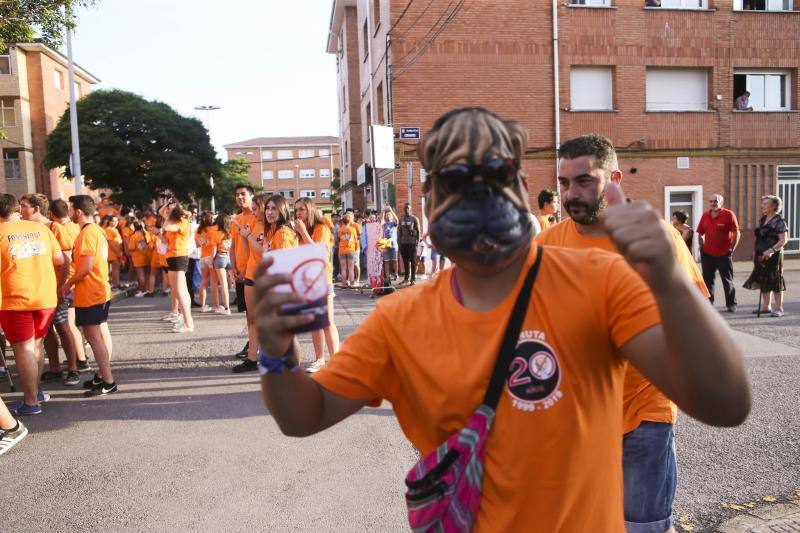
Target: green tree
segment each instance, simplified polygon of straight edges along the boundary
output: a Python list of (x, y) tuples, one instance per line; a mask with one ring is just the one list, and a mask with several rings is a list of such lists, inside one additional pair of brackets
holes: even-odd
[(32, 42), (38, 30), (38, 40), (55, 49), (61, 44), (65, 25), (74, 26), (75, 19), (74, 14), (77, 8), (89, 6), (95, 4), (97, 0), (0, 0), (0, 51), (4, 50), (10, 45), (15, 43)]
[(340, 176), (341, 172), (339, 168), (333, 168), (333, 178), (331, 181), (331, 201), (333, 206), (333, 210), (336, 211), (341, 210), (342, 205), (342, 201), (341, 178)]
[[(209, 199), (211, 191), (209, 177), (221, 175), (221, 167), (204, 126), (199, 120), (182, 116), (165, 103), (146, 100), (135, 94), (118, 90), (92, 92), (77, 103), (82, 169), (87, 185), (92, 189), (111, 188), (113, 198), (127, 205), (143, 205), (162, 194), (171, 193), (184, 202)], [(65, 167), (64, 176), (70, 178), (68, 165), (71, 149), (69, 113), (65, 111), (56, 127), (47, 137), (44, 165), (49, 168)]]
[[(235, 189), (238, 184), (251, 184), (248, 176), (250, 164), (243, 158), (232, 158), (223, 163), (219, 177), (215, 176), (215, 182), (214, 193), (216, 208), (219, 212), (224, 212), (230, 214), (235, 213), (238, 209), (235, 199)], [(261, 190), (261, 187), (254, 186), (257, 192)]]

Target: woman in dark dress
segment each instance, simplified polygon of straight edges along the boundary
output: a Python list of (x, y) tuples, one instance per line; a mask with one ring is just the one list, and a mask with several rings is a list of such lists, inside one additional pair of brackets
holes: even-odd
[[(780, 317), (784, 316), (782, 292), (786, 290), (783, 274), (783, 250), (788, 238), (787, 226), (780, 215), (782, 208), (782, 200), (776, 196), (763, 196), (761, 206), (763, 215), (758, 226), (755, 230), (754, 270), (743, 286), (748, 289), (761, 290), (761, 307), (753, 313), (768, 312), (773, 317)], [(771, 306), (771, 301), (774, 297), (774, 306)]]

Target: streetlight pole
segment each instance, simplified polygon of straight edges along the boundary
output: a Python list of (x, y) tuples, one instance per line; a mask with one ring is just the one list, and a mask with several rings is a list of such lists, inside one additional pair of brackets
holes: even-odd
[[(200, 106), (195, 106), (194, 109), (206, 112), (206, 127), (210, 137), (210, 112), (212, 111), (221, 109), (220, 106), (212, 105), (202, 105)], [(211, 211), (214, 212), (216, 211), (215, 207), (214, 190), (214, 183), (213, 176), (209, 176), (209, 183), (212, 191), (211, 196)]]
[[(71, 40), (72, 29), (66, 25), (66, 38), (68, 62), (68, 77), (70, 101), (69, 103), (70, 115), (70, 121), (71, 143), (72, 147), (71, 156), (71, 171), (75, 179), (75, 194), (78, 195), (82, 194), (83, 182), (81, 167), (78, 128), (76, 104), (75, 83), (74, 65), (72, 49), (72, 38)], [(69, 16), (69, 10), (65, 13)]]

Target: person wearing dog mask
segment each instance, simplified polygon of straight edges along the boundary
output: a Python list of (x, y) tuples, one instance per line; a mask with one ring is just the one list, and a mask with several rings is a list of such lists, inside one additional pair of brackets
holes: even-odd
[(526, 179), (520, 166), (527, 144), (527, 132), (516, 122), (503, 120), (481, 107), (452, 110), (436, 121), (418, 146), (419, 159), (429, 175), (424, 191), (432, 241), (456, 264), (431, 281), (381, 299), (374, 310), (344, 342), (337, 356), (311, 378), (295, 370), (298, 348), (291, 329), (310, 322), (313, 316), (281, 316), (280, 305), (302, 301), (298, 294), (274, 292), (273, 287), (290, 282), (289, 276), (270, 274), (271, 258), (260, 263), (254, 296), (263, 400), (281, 430), (289, 436), (308, 436), (324, 430), (365, 407), (388, 399), (407, 438), (425, 457), (466, 424), (483, 399), (517, 295), (538, 270), (518, 336), (511, 337), (513, 353), (487, 441), (478, 510), (472, 531), (624, 532), (621, 455), (623, 374), (628, 360), (690, 415), (708, 424), (730, 426), (742, 423), (750, 411), (750, 388), (741, 353), (726, 326), (676, 266), (669, 239), (652, 207), (640, 202), (628, 203), (615, 183), (605, 193), (611, 205), (602, 215), (602, 224), (623, 255), (597, 250), (574, 250), (537, 246), (532, 240)]

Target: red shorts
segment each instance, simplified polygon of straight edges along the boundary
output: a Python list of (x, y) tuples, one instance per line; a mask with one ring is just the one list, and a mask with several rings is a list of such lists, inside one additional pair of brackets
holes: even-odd
[(13, 310), (0, 310), (0, 324), (7, 340), (11, 344), (15, 344), (27, 341), (32, 338), (39, 339), (44, 338), (49, 330), (55, 313), (55, 308), (31, 311)]

